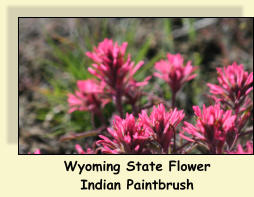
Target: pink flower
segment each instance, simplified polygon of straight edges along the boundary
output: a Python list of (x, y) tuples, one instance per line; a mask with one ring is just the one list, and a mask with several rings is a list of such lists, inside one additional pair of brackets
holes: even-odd
[(176, 133), (176, 129), (177, 125), (181, 122), (185, 115), (184, 114), (183, 110), (178, 111), (176, 108), (173, 111), (172, 109), (168, 112), (165, 111), (165, 108), (163, 104), (159, 104), (158, 107), (153, 106), (153, 110), (150, 115), (149, 117), (146, 112), (146, 111), (143, 110), (141, 114), (139, 116), (139, 121), (143, 124), (145, 129), (152, 133), (153, 138), (159, 145), (162, 151), (162, 153), (168, 153), (170, 144), (173, 137)]
[(174, 55), (169, 53), (167, 55), (167, 60), (160, 60), (159, 62), (155, 63), (155, 69), (160, 72), (156, 72), (155, 71), (154, 76), (158, 77), (166, 81), (169, 85), (174, 93), (175, 93), (182, 87), (184, 83), (196, 77), (196, 76), (197, 75), (192, 73), (198, 68), (192, 66), (190, 61), (187, 62), (186, 66), (184, 66), (184, 61), (183, 57), (179, 54)]
[(244, 70), (243, 65), (237, 65), (237, 63), (233, 63), (233, 64), (223, 68), (217, 68), (218, 78), (219, 85), (208, 83), (210, 91), (213, 95), (209, 96), (217, 103), (221, 103), (225, 109), (229, 107), (233, 110), (234, 114), (237, 116), (236, 123), (238, 135), (247, 122), (251, 114), (250, 111), (252, 107), (252, 100), (247, 95), (252, 91), (253, 87), (253, 71), (249, 74)]
[(126, 114), (126, 118), (122, 120), (119, 116), (115, 116), (115, 119), (113, 123), (113, 127), (108, 129), (109, 134), (111, 135), (113, 139), (112, 140), (105, 136), (101, 135), (98, 136), (103, 139), (98, 141), (97, 142), (96, 144), (101, 146), (101, 149), (102, 153), (117, 154), (135, 154), (148, 153), (148, 150), (146, 148), (146, 144), (148, 141), (151, 134), (148, 130), (144, 129), (142, 124), (140, 122), (136, 122), (135, 117), (131, 114)]
[(94, 47), (94, 52), (87, 52), (86, 55), (94, 61), (93, 68), (88, 68), (89, 72), (100, 79), (100, 80), (105, 82), (109, 86), (111, 91), (115, 94), (117, 90), (125, 90), (125, 88), (128, 84), (130, 82), (136, 83), (136, 86), (142, 86), (146, 85), (149, 79), (148, 77), (144, 82), (137, 82), (132, 78), (138, 69), (142, 66), (144, 62), (140, 61), (135, 67), (133, 62), (131, 62), (131, 58), (129, 54), (126, 60), (125, 58), (125, 54), (128, 43), (124, 42), (120, 47), (117, 42), (113, 43), (113, 41), (109, 39), (106, 39), (100, 43), (99, 42), (98, 48)]
[(244, 150), (240, 144), (238, 144), (237, 149), (236, 151), (229, 152), (229, 154), (253, 154), (253, 142), (252, 144), (249, 140), (246, 144), (246, 150)]
[[(181, 132), (180, 136), (185, 139), (189, 141), (196, 142), (200, 142), (208, 146), (210, 153), (217, 154), (221, 154), (223, 151), (223, 147), (226, 141), (230, 147), (231, 146), (235, 137), (235, 124), (236, 116), (232, 115), (232, 111), (230, 110), (225, 111), (221, 109), (219, 104), (214, 105), (216, 106), (211, 106), (207, 107), (203, 104), (203, 113), (197, 105), (193, 107), (194, 112), (197, 118), (195, 126), (187, 122), (184, 122), (183, 132)], [(191, 134), (192, 138), (185, 136), (184, 133)]]
[(90, 148), (87, 148), (87, 151), (84, 151), (82, 147), (78, 144), (76, 144), (75, 147), (76, 151), (77, 149), (78, 154), (96, 154), (96, 152)]
[[(145, 111), (142, 112), (136, 122), (133, 115), (126, 114), (126, 119), (121, 119), (120, 117), (116, 116), (113, 124), (113, 128), (108, 128), (108, 131), (113, 138), (112, 140), (105, 136), (99, 136), (103, 139), (97, 142), (97, 145), (102, 145), (101, 151), (104, 153), (118, 154), (125, 153), (129, 154), (152, 153), (168, 153), (169, 148), (171, 141), (173, 137), (176, 132), (176, 127), (181, 121), (184, 117), (183, 110), (177, 111), (177, 109), (171, 110), (168, 112), (166, 112), (164, 107), (161, 103), (156, 109), (155, 105), (149, 117)], [(155, 143), (160, 147), (154, 147)]]
[(252, 71), (249, 75), (244, 69), (242, 64), (238, 65), (236, 64), (238, 63), (233, 63), (233, 64), (223, 68), (217, 68), (218, 78), (219, 85), (217, 85), (209, 83), (206, 85), (208, 85), (210, 89), (210, 93), (211, 93), (215, 96), (211, 97), (216, 101), (218, 102), (222, 102), (227, 104), (231, 107), (236, 108), (236, 105), (240, 105), (244, 103), (245, 99), (250, 92), (252, 91), (253, 87), (253, 73)]
[[(97, 77), (103, 81), (104, 81), (114, 89), (117, 85), (120, 89), (122, 85), (126, 84), (128, 81), (133, 79), (133, 76), (136, 72), (142, 66), (144, 62), (140, 61), (135, 67), (133, 62), (131, 62), (131, 58), (129, 54), (126, 60), (125, 58), (125, 54), (128, 43), (124, 42), (120, 47), (117, 42), (113, 43), (113, 40), (106, 39), (99, 44), (98, 48), (94, 47), (94, 52), (88, 52), (85, 54), (95, 62), (95, 64), (91, 65), (95, 68), (89, 68), (89, 72)], [(147, 83), (138, 83), (139, 87), (144, 85)]]
[[(131, 61), (131, 57), (129, 54), (126, 60), (125, 55), (127, 46), (127, 42), (125, 42), (119, 46), (117, 42), (113, 43), (113, 41), (109, 39), (106, 39), (100, 43), (97, 48), (95, 46), (93, 52), (88, 52), (85, 54), (95, 62), (92, 65), (93, 68), (88, 68), (89, 72), (98, 78), (104, 83), (106, 84), (106, 90), (112, 97), (116, 104), (118, 110), (122, 118), (123, 115), (122, 106), (122, 96), (130, 95), (129, 93), (129, 89), (135, 90), (134, 94), (137, 95), (136, 91), (138, 91), (138, 87), (146, 85), (151, 77), (147, 77), (143, 82), (137, 82), (133, 77), (137, 70), (142, 66), (144, 62), (140, 61), (135, 67), (134, 62)], [(129, 102), (134, 102), (132, 96), (127, 98), (132, 100)]]
[(105, 99), (104, 97), (104, 93), (103, 91), (104, 87), (103, 83), (99, 84), (99, 82), (95, 80), (87, 79), (89, 80), (81, 80), (77, 81), (77, 86), (79, 90), (74, 93), (76, 94), (68, 94), (68, 100), (70, 108), (69, 113), (71, 113), (74, 111), (92, 111), (96, 113), (104, 106), (109, 102), (109, 99)]

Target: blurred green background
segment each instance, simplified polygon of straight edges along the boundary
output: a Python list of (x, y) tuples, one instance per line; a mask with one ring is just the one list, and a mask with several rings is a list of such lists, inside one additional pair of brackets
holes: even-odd
[[(216, 83), (216, 67), (229, 65), (233, 62), (242, 63), (249, 72), (253, 70), (253, 19), (243, 18), (237, 19), (231, 18), (103, 18), (19, 18), (19, 154), (32, 152), (39, 147), (44, 154), (71, 154), (75, 152), (74, 144), (79, 143), (85, 146), (91, 146), (96, 136), (78, 140), (59, 142), (60, 137), (70, 132), (77, 133), (92, 129), (90, 112), (76, 112), (68, 114), (67, 92), (73, 93), (76, 89), (76, 81), (93, 77), (86, 71), (92, 62), (86, 57), (85, 52), (90, 51), (107, 37), (121, 43), (127, 40), (128, 44), (127, 53), (131, 54), (132, 60), (136, 63), (142, 59), (146, 62), (134, 77), (139, 81), (154, 73), (154, 62), (166, 57), (166, 53), (181, 53), (186, 61), (191, 60), (192, 64), (199, 67), (196, 79), (186, 84), (177, 97), (177, 108), (185, 109), (186, 119), (192, 115), (192, 105), (209, 104), (206, 95), (209, 91), (205, 83), (210, 82)], [(161, 80), (153, 77), (145, 90), (153, 93), (170, 101), (171, 96), (169, 87)], [(108, 104), (104, 110), (104, 114), (107, 118), (111, 117), (115, 110), (113, 104)], [(131, 112), (130, 107), (126, 106), (125, 111)], [(143, 98), (142, 102), (146, 103), (147, 99)]]

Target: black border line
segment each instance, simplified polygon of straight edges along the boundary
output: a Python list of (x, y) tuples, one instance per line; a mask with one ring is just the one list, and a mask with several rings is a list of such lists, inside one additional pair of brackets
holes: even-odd
[[(35, 154), (20, 154), (19, 151), (19, 143), (20, 135), (19, 137), (20, 132), (19, 125), (19, 34), (19, 19), (22, 18), (156, 18), (154, 19), (161, 18), (215, 18), (219, 19), (232, 18), (248, 18), (253, 20), (254, 23), (254, 17), (137, 17), (133, 16), (129, 17), (41, 17), (35, 16), (37, 17), (18, 17), (18, 155), (37, 155)], [(133, 155), (137, 155), (135, 156), (142, 155), (152, 156), (161, 155), (168, 156), (172, 155), (177, 156), (175, 155), (186, 156), (191, 156), (196, 155), (194, 156), (213, 155), (221, 155), (225, 156), (228, 155), (232, 156), (245, 155), (254, 155), (254, 154), (86, 154), (85, 153), (86, 157), (90, 155), (105, 156), (120, 156), (125, 155), (123, 156)], [(79, 156), (84, 156), (84, 154), (36, 154), (39, 155), (56, 155)], [(254, 39), (252, 39), (252, 45), (254, 45)], [(254, 144), (253, 142), (253, 146), (254, 148)]]

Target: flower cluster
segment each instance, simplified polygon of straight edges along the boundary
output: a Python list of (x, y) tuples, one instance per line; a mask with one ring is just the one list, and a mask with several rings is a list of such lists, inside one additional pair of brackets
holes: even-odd
[[(226, 141), (230, 148), (235, 138), (235, 124), (236, 116), (232, 114), (231, 110), (224, 111), (221, 109), (219, 104), (214, 105), (216, 106), (211, 106), (207, 107), (203, 104), (203, 111), (197, 106), (192, 107), (197, 118), (195, 126), (187, 122), (184, 122), (183, 132), (181, 133), (181, 137), (189, 141), (194, 142), (198, 142), (202, 143), (207, 146), (210, 153), (215, 154), (219, 154), (223, 153), (223, 149)], [(186, 136), (184, 133), (190, 134), (192, 138)]]
[(113, 124), (113, 128), (108, 128), (109, 135), (110, 134), (113, 138), (113, 140), (111, 140), (107, 137), (102, 135), (98, 136), (103, 139), (98, 141), (97, 140), (97, 144), (102, 146), (101, 150), (103, 153), (124, 154), (122, 153), (132, 154), (136, 154), (147, 153), (148, 150), (146, 150), (146, 144), (148, 140), (151, 135), (148, 130), (144, 129), (143, 124), (142, 126), (141, 122), (136, 122), (135, 117), (131, 114), (126, 114), (126, 118), (122, 119), (118, 116), (116, 116)]
[(121, 119), (120, 117), (116, 116), (113, 124), (113, 128), (108, 128), (108, 132), (113, 138), (112, 140), (105, 136), (101, 135), (99, 136), (103, 139), (97, 142), (98, 145), (101, 145), (101, 150), (103, 153), (120, 154), (131, 154), (158, 153), (168, 153), (172, 138), (175, 135), (177, 126), (181, 121), (184, 117), (183, 111), (177, 111), (177, 109), (171, 110), (168, 112), (165, 111), (165, 107), (161, 104), (156, 108), (155, 106), (149, 117), (145, 111), (140, 114), (138, 120), (136, 121), (133, 115), (126, 114), (126, 119)]
[[(135, 74), (145, 62), (141, 61), (136, 64), (131, 60), (130, 54), (126, 54), (127, 45), (126, 41), (120, 45), (116, 42), (109, 39), (105, 39), (91, 52), (86, 52), (86, 55), (93, 61), (92, 66), (87, 69), (96, 79), (81, 80), (77, 81), (77, 91), (73, 94), (68, 94), (69, 113), (76, 111), (88, 111), (100, 118), (101, 122), (93, 125), (94, 129), (88, 133), (94, 136), (94, 146), (85, 150), (78, 144), (75, 145), (76, 153), (82, 154), (179, 154), (191, 152), (193, 148), (198, 147), (195, 152), (199, 151), (206, 154), (253, 154), (253, 144), (251, 141), (245, 142), (251, 138), (251, 129), (246, 129), (250, 119), (253, 102), (250, 95), (253, 88), (253, 72), (249, 74), (244, 69), (243, 65), (232, 64), (223, 68), (217, 68), (218, 78), (218, 85), (209, 83), (207, 84), (210, 89), (210, 96), (215, 102), (209, 106), (203, 105), (202, 109), (198, 106), (193, 106), (193, 110), (194, 124), (190, 123), (188, 118), (181, 127), (181, 123), (185, 117), (185, 112), (175, 107), (176, 93), (189, 81), (193, 79), (198, 75), (193, 72), (197, 69), (189, 60), (185, 65), (183, 56), (179, 54), (167, 54), (167, 59), (156, 62), (154, 66), (155, 71), (153, 76), (163, 79), (170, 86), (172, 98), (171, 97), (172, 105), (168, 104), (168, 101), (151, 93), (146, 93), (141, 87), (147, 85), (152, 76), (144, 77), (143, 82), (137, 82), (134, 78)], [(104, 106), (111, 101), (113, 105), (111, 114), (104, 111)], [(142, 104), (141, 96), (148, 95), (148, 104)], [(78, 139), (81, 136), (91, 137), (87, 133), (76, 135)], [(130, 111), (129, 105), (124, 105), (129, 103), (132, 108), (132, 113), (125, 113)], [(39, 149), (33, 154), (40, 154)], [(75, 134), (70, 138), (75, 140)], [(116, 110), (119, 115), (114, 115)], [(95, 127), (100, 125), (99, 130)], [(103, 114), (107, 114), (106, 119)]]
[(235, 135), (230, 137), (235, 139), (234, 140), (232, 145), (230, 151), (236, 143), (239, 138), (241, 134), (245, 128), (251, 114), (251, 110), (253, 106), (253, 102), (250, 97), (250, 93), (253, 89), (253, 71), (249, 74), (244, 68), (242, 64), (238, 65), (237, 63), (233, 63), (233, 64), (223, 68), (217, 68), (218, 79), (219, 85), (209, 83), (207, 84), (210, 89), (210, 93), (211, 93), (210, 97), (217, 103), (221, 105), (225, 109), (231, 109), (235, 116), (236, 116), (235, 121)]
[[(149, 76), (142, 82), (136, 82), (133, 76), (145, 62), (141, 61), (135, 66), (131, 59), (130, 53), (126, 60), (125, 54), (128, 43), (126, 42), (119, 46), (117, 42), (114, 43), (111, 39), (106, 39), (100, 43), (97, 48), (95, 46), (93, 52), (88, 52), (85, 54), (95, 62), (92, 64), (93, 68), (89, 67), (88, 70), (90, 73), (99, 79), (106, 84), (106, 90), (112, 97), (114, 101), (115, 99), (116, 106), (118, 110), (121, 117), (123, 116), (122, 103), (122, 97), (125, 96), (130, 100), (129, 102), (134, 105), (137, 100), (139, 96), (138, 92), (138, 87), (146, 85), (151, 77)], [(132, 94), (129, 94), (131, 90)]]
[(149, 117), (145, 111), (144, 111), (139, 115), (139, 119), (142, 123), (146, 129), (152, 133), (152, 138), (158, 143), (160, 147), (159, 147), (163, 154), (164, 153), (169, 153), (170, 143), (172, 139), (176, 134), (176, 129), (177, 125), (181, 122), (184, 117), (183, 109), (179, 111), (175, 108), (173, 111), (172, 109), (168, 112), (166, 112), (164, 105), (160, 104), (157, 108), (154, 106), (152, 111)]

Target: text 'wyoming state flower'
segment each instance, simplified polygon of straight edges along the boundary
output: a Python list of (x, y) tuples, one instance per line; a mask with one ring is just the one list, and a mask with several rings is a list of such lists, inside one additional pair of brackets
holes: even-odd
[[(183, 132), (181, 132), (180, 136), (185, 139), (189, 141), (196, 142), (200, 142), (208, 146), (210, 153), (215, 154), (219, 154), (223, 153), (223, 147), (226, 141), (230, 147), (235, 137), (235, 124), (236, 116), (232, 115), (232, 111), (230, 110), (225, 111), (221, 109), (219, 104), (215, 104), (217, 105), (207, 107), (203, 104), (203, 111), (197, 106), (192, 107), (197, 118), (195, 126), (187, 122), (184, 122)], [(191, 135), (191, 138), (183, 134), (185, 133)]]
[(102, 107), (106, 105), (109, 101), (109, 99), (105, 99), (103, 91), (104, 87), (103, 83), (99, 83), (98, 81), (91, 79), (87, 79), (89, 80), (81, 80), (77, 81), (77, 85), (78, 89), (75, 93), (76, 94), (68, 94), (68, 101), (70, 109), (69, 112), (70, 113), (77, 110), (80, 111), (91, 111), (95, 113), (98, 113)]
[(192, 73), (198, 68), (191, 65), (191, 61), (188, 61), (186, 65), (184, 67), (184, 61), (183, 57), (179, 54), (172, 54), (168, 53), (167, 56), (167, 60), (159, 60), (161, 61), (155, 63), (155, 68), (158, 72), (154, 72), (154, 76), (158, 77), (164, 80), (168, 83), (171, 88), (173, 93), (175, 93), (182, 87), (184, 83), (196, 77), (196, 76), (197, 75)]
[(157, 142), (160, 147), (161, 153), (168, 153), (170, 144), (173, 137), (176, 133), (176, 129), (177, 125), (181, 122), (185, 115), (184, 114), (183, 110), (178, 111), (175, 107), (174, 111), (172, 108), (168, 113), (165, 109), (164, 105), (162, 104), (161, 104), (157, 106), (159, 107), (153, 107), (153, 111), (151, 113), (149, 117), (146, 112), (147, 111), (142, 111), (142, 112), (139, 116), (139, 121), (143, 124), (145, 129), (152, 133), (152, 138)]
[(217, 101), (229, 104), (233, 109), (236, 105), (240, 105), (243, 104), (246, 97), (251, 91), (253, 88), (253, 73), (252, 71), (249, 75), (244, 69), (242, 64), (238, 65), (236, 64), (238, 63), (233, 63), (233, 64), (223, 68), (217, 68), (218, 78), (219, 85), (217, 85), (209, 83), (206, 85), (208, 85), (210, 89), (210, 93), (214, 94), (215, 95), (211, 97), (216, 101)]

